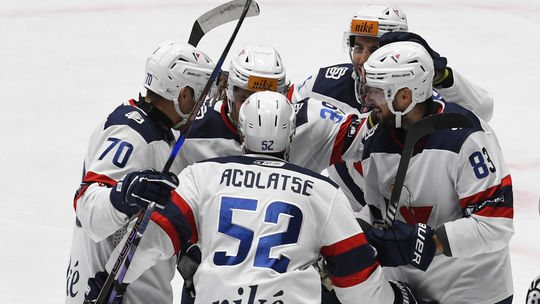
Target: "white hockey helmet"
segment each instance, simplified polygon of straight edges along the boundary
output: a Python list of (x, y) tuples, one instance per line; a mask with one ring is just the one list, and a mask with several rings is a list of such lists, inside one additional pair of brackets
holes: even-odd
[(214, 68), (214, 64), (208, 56), (196, 48), (186, 43), (181, 44), (168, 41), (161, 43), (147, 60), (145, 68), (145, 79), (144, 86), (155, 93), (168, 100), (173, 101), (176, 111), (183, 119), (180, 125), (187, 122), (188, 113), (183, 113), (180, 109), (178, 101), (178, 97), (182, 88), (188, 86), (193, 89), (195, 101), (199, 98)]
[[(396, 118), (396, 128), (401, 127), (401, 117), (409, 112), (418, 103), (423, 102), (432, 96), (433, 92), (432, 85), (434, 74), (433, 60), (429, 54), (422, 45), (414, 42), (405, 41), (387, 44), (374, 52), (364, 64), (365, 77), (368, 93), (368, 98), (380, 104), (386, 102), (391, 112), (395, 114)], [(403, 111), (396, 111), (393, 106), (393, 101), (396, 94), (401, 88), (409, 88), (412, 92), (412, 101), (408, 108)]]
[(266, 45), (249, 45), (240, 51), (231, 61), (229, 68), (229, 72), (226, 93), (229, 104), (229, 112), (232, 108), (232, 104), (235, 100), (234, 91), (234, 87), (242, 88), (253, 91), (274, 91), (285, 94), (286, 86), (286, 73), (280, 55), (273, 47)]
[(288, 99), (282, 94), (275, 92), (266, 91), (253, 93), (242, 105), (239, 112), (238, 128), (240, 136), (243, 137), (242, 147), (244, 151), (248, 150), (266, 154), (284, 152), (284, 159), (288, 161), (288, 154), (296, 126), (296, 116), (294, 108)]
[(352, 18), (344, 35), (344, 44), (347, 49), (354, 46), (354, 36), (366, 36), (379, 38), (384, 34), (388, 32), (399, 31), (408, 31), (407, 19), (405, 13), (400, 9), (394, 6), (371, 4), (365, 4)]

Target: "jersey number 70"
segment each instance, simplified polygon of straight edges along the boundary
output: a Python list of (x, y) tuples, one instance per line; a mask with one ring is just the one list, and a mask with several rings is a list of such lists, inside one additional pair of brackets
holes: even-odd
[[(269, 204), (266, 209), (264, 223), (270, 223), (277, 224), (280, 214), (284, 214), (289, 215), (288, 229), (284, 232), (267, 235), (259, 238), (256, 242), (256, 251), (253, 266), (259, 267), (270, 268), (280, 273), (284, 273), (287, 269), (290, 259), (282, 255), (278, 258), (269, 258), (271, 248), (282, 245), (297, 243), (303, 218), (303, 214), (297, 206), (285, 202), (275, 201)], [(234, 197), (222, 197), (221, 202), (219, 218), (218, 231), (222, 233), (237, 239), (240, 241), (237, 254), (234, 256), (227, 255), (225, 251), (215, 251), (213, 261), (216, 266), (235, 265), (242, 263), (248, 255), (253, 243), (254, 231), (250, 229), (232, 223), (233, 210), (242, 210), (253, 211), (257, 209), (258, 200)]]

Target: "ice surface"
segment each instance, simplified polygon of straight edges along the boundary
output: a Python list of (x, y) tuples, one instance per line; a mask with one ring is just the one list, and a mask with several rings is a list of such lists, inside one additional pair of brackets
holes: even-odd
[[(81, 177), (82, 162), (90, 132), (100, 120), (122, 101), (136, 96), (142, 89), (144, 61), (155, 45), (164, 40), (186, 41), (195, 18), (223, 1), (120, 0), (2, 0), (0, 6), (0, 103), (2, 111), (0, 125), (2, 144), (0, 181), (1, 197), (0, 303), (62, 303), (65, 291), (65, 279), (74, 218), (72, 199)], [(407, 14), (410, 30), (421, 33), (436, 51), (447, 57), (450, 65), (494, 95), (495, 111), (491, 124), (496, 130), (513, 178), (516, 233), (511, 243), (515, 288), (515, 303), (523, 303), (528, 283), (540, 273), (540, 219), (538, 209), (540, 190), (540, 142), (537, 135), (540, 127), (538, 93), (533, 90), (540, 82), (540, 3), (533, 0), (462, 0), (450, 1), (412, 0), (397, 3)], [(321, 66), (348, 61), (348, 55), (342, 50), (341, 39), (348, 20), (361, 6), (361, 1), (283, 0), (259, 0), (262, 15), (246, 20), (231, 51), (249, 43), (272, 44), (281, 54), (291, 80), (300, 81)], [(217, 60), (234, 26), (229, 24), (213, 30), (201, 40), (200, 47)]]

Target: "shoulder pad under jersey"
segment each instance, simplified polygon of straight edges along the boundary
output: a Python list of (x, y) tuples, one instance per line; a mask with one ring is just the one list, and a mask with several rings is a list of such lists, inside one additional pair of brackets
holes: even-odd
[(356, 99), (354, 84), (354, 79), (352, 76), (354, 72), (353, 66), (350, 64), (340, 64), (322, 68), (320, 68), (313, 85), (312, 91), (319, 94), (330, 97), (339, 101), (347, 104), (354, 108), (358, 108), (358, 103)]
[(104, 127), (104, 129), (117, 125), (126, 125), (141, 135), (147, 143), (163, 140), (167, 140), (167, 138), (173, 138), (172, 131), (165, 133), (160, 130), (148, 117), (144, 112), (135, 106), (125, 104), (117, 107), (107, 118)]
[(233, 139), (240, 142), (240, 138), (236, 130), (229, 121), (227, 117), (225, 103), (219, 102), (212, 106), (209, 104), (205, 104), (197, 116), (197, 119), (193, 121), (190, 132), (187, 134), (187, 138), (197, 139), (198, 138), (216, 138)]

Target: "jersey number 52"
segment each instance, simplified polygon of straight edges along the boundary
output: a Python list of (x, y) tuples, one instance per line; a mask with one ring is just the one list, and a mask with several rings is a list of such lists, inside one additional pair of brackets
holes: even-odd
[[(269, 203), (265, 211), (265, 218), (263, 222), (277, 224), (280, 214), (284, 214), (289, 216), (289, 223), (286, 231), (260, 237), (256, 240), (255, 256), (253, 266), (259, 267), (270, 268), (280, 273), (284, 273), (287, 269), (290, 259), (282, 255), (278, 258), (269, 258), (270, 250), (274, 247), (289, 244), (297, 243), (303, 218), (303, 214), (297, 206), (285, 202), (277, 201)], [(236, 197), (222, 197), (221, 202), (219, 218), (218, 231), (240, 241), (238, 250), (236, 255), (232, 256), (223, 251), (216, 251), (213, 260), (214, 264), (220, 266), (229, 265), (236, 265), (244, 262), (254, 242), (254, 231), (250, 229), (232, 223), (233, 210), (255, 211), (257, 209), (258, 201), (253, 199), (240, 198)]]

